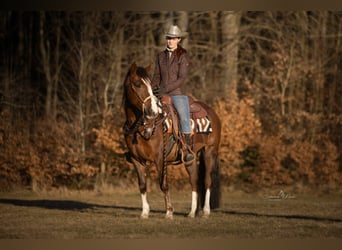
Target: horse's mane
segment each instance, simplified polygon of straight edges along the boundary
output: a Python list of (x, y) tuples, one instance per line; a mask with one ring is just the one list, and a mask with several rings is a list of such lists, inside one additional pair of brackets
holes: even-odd
[(138, 76), (144, 79), (148, 79), (149, 77), (148, 73), (146, 69), (142, 67), (138, 67), (136, 72)]

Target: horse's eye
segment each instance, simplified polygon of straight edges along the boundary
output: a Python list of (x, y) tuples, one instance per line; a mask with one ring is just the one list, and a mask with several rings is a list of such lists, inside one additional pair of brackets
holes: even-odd
[(134, 86), (140, 88), (141, 84), (140, 80), (135, 78), (131, 78), (131, 81)]
[(133, 81), (133, 83), (136, 87), (140, 88), (141, 84), (140, 81)]

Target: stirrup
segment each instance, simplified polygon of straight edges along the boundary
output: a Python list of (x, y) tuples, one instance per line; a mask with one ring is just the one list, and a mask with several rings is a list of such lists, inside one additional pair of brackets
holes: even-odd
[(182, 149), (181, 151), (181, 159), (183, 163), (187, 165), (192, 164), (195, 159), (194, 154), (190, 152), (187, 152), (185, 155), (185, 153)]

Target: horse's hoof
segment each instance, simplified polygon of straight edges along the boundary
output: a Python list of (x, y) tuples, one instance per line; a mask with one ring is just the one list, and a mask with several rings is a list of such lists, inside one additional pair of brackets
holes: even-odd
[(143, 219), (148, 219), (149, 217), (149, 215), (147, 214), (141, 214), (140, 218)]
[(173, 213), (167, 212), (165, 218), (168, 219), (173, 219)]
[(209, 211), (207, 210), (203, 210), (202, 218), (209, 218), (210, 214), (210, 209)]
[(195, 218), (195, 213), (190, 212), (187, 216), (187, 217), (191, 218)]
[(203, 213), (201, 218), (208, 219), (210, 214)]

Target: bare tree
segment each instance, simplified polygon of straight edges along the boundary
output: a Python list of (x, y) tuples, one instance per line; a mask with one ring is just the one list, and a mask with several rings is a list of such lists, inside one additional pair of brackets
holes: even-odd
[[(54, 34), (47, 35), (45, 31), (46, 27), (46, 13), (40, 12), (39, 26), (39, 30), (41, 61), (42, 65), (46, 79), (46, 86), (45, 109), (45, 116), (55, 119), (57, 112), (57, 106), (58, 98), (57, 93), (61, 67), (60, 58), (60, 44), (61, 32), (60, 21), (58, 15), (54, 20), (53, 28)], [(53, 37), (54, 41), (50, 41), (49, 37)], [(55, 45), (51, 46), (52, 42)], [(53, 32), (52, 31), (48, 29), (49, 32)]]
[[(177, 12), (178, 16), (179, 16), (178, 21), (177, 23), (181, 30), (183, 31), (187, 31), (188, 29), (188, 24), (189, 20), (188, 13), (185, 11), (181, 11)], [(182, 46), (186, 49), (188, 47), (189, 39), (192, 39), (189, 37), (188, 36), (186, 40), (185, 38), (182, 42)]]
[(224, 77), (225, 81), (223, 83), (222, 89), (226, 96), (233, 97), (232, 93), (236, 93), (237, 89), (238, 77), (238, 63), (239, 41), (239, 35), (241, 14), (240, 12), (230, 11), (222, 11), (222, 49)]

